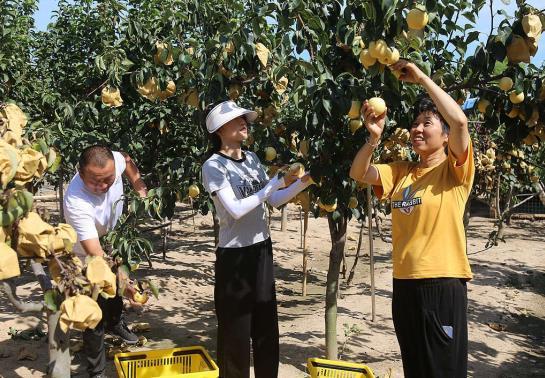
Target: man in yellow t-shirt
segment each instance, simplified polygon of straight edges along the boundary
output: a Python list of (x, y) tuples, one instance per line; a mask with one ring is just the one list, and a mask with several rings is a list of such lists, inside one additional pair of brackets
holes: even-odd
[(350, 173), (353, 179), (373, 185), (376, 195), (382, 199), (390, 199), (392, 211), (393, 259), (394, 275), (392, 310), (394, 325), (401, 351), (405, 377), (432, 378), (467, 377), (467, 282), (472, 276), (466, 252), (466, 242), (463, 221), (464, 210), (472, 186), (475, 169), (466, 116), (454, 100), (412, 63), (401, 60), (389, 69), (400, 71), (400, 80), (422, 85), (428, 94), (416, 107), (416, 118), (410, 126), (410, 136), (413, 149), (419, 157), (419, 161), (372, 165), (371, 160), (374, 149), (378, 146), (384, 127), (386, 112), (378, 116), (366, 101), (361, 108), (370, 137), (355, 157)]

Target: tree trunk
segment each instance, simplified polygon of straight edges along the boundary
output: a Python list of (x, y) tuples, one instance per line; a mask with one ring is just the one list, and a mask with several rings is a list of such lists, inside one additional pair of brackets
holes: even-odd
[(326, 332), (326, 358), (331, 359), (337, 359), (338, 355), (337, 332), (337, 301), (339, 282), (339, 275), (346, 239), (346, 232), (348, 220), (345, 216), (341, 216), (338, 220), (334, 221), (331, 213), (328, 213), (328, 220), (332, 246), (330, 253), (329, 266), (327, 275), (326, 292), (325, 326)]
[[(63, 333), (59, 326), (60, 311), (54, 312), (46, 310), (48, 326), (48, 348), (49, 354), (48, 373), (51, 378), (61, 378), (70, 377), (71, 360), (69, 346), (69, 339), (68, 334)], [(44, 308), (44, 302), (24, 302), (19, 300), (16, 293), (17, 286), (13, 280), (1, 281), (1, 286), (7, 296), (9, 301), (15, 306), (17, 310), (23, 313), (28, 312), (42, 312)], [(48, 276), (46, 275), (42, 265), (32, 260), (31, 267), (44, 293), (52, 288), (51, 282)]]
[(353, 264), (350, 270), (350, 271), (346, 285), (350, 286), (355, 274), (355, 270), (359, 260), (362, 243), (363, 239), (364, 225), (364, 220), (362, 220), (361, 224), (356, 253)]
[[(513, 211), (512, 200), (514, 190), (514, 186), (510, 184), (510, 187), (506, 197), (505, 206), (502, 212), (500, 208), (499, 191), (497, 188), (496, 205), (498, 215), (496, 223), (496, 230), (492, 232), (487, 243), (487, 247), (497, 246), (499, 241), (504, 239), (506, 220), (509, 219), (512, 212)], [(497, 184), (499, 189), (500, 180), (498, 176)]]
[(281, 231), (284, 232), (287, 230), (287, 226), (288, 216), (287, 211), (287, 207), (286, 205), (282, 207), (281, 212)]
[(49, 356), (48, 373), (51, 378), (59, 378), (70, 377), (71, 360), (69, 346), (69, 336), (60, 329), (59, 323), (60, 315), (61, 315), (60, 311), (54, 312), (47, 311), (49, 352)]
[(495, 246), (499, 245), (498, 244), (498, 240), (503, 240), (504, 238), (506, 225), (503, 219), (501, 219), (498, 224), (497, 229), (496, 239)]
[(538, 194), (540, 200), (544, 207), (545, 205), (545, 188), (541, 182), (535, 182), (537, 183), (533, 184), (534, 188)]
[(307, 270), (308, 260), (307, 237), (309, 215), (309, 211), (304, 211), (303, 235), (303, 247), (302, 245), (303, 251), (303, 271), (302, 292), (302, 296), (305, 297), (307, 293), (307, 274), (308, 276)]
[(62, 164), (59, 170), (58, 192), (59, 194), (59, 208), (60, 222), (65, 222), (64, 213), (63, 203), (64, 193), (64, 189), (63, 178), (64, 170)]
[[(46, 310), (48, 329), (48, 345), (49, 353), (48, 374), (53, 378), (62, 378), (70, 376), (71, 359), (69, 347), (69, 336), (62, 331), (59, 326), (60, 311), (54, 312)], [(31, 259), (31, 267), (34, 274), (37, 278), (41, 288), (44, 293), (52, 289), (52, 284), (50, 279), (45, 272), (42, 264)]]
[(368, 186), (366, 192), (367, 196), (368, 224), (369, 249), (370, 265), (371, 296), (372, 306), (372, 321), (375, 322), (376, 311), (375, 300), (375, 288), (374, 265), (374, 249), (373, 242), (372, 217), (373, 208), (372, 203), (372, 191), (371, 186)]

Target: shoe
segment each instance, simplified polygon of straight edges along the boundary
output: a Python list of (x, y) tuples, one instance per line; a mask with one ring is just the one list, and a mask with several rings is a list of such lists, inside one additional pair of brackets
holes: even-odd
[(132, 345), (136, 344), (139, 340), (137, 335), (131, 331), (130, 331), (128, 327), (125, 323), (124, 321), (120, 321), (119, 323), (112, 327), (110, 327), (109, 332), (114, 335), (119, 337), (127, 344)]

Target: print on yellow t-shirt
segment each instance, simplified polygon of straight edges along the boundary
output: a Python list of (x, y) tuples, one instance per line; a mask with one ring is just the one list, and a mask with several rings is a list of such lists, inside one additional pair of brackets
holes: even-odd
[(409, 185), (402, 192), (402, 201), (392, 201), (391, 205), (393, 209), (398, 209), (404, 214), (409, 215), (413, 210), (415, 206), (422, 204), (422, 197), (415, 197), (416, 193), (421, 189), (417, 186), (416, 189)]

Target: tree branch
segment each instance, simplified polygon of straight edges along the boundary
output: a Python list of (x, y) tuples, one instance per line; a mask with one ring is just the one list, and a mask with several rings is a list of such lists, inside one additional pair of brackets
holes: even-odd
[[(447, 39), (447, 42), (444, 48), (443, 47), (443, 51), (446, 51), (447, 48), (451, 42), (453, 34), (455, 29), (452, 29)], [(458, 24), (457, 23), (461, 10), (459, 9), (456, 15), (456, 17), (454, 23), (454, 24)], [(465, 36), (465, 32), (464, 30), (464, 34)]]
[(489, 36), (491, 36), (493, 32), (494, 27), (494, 22), (493, 5), (493, 0), (490, 0), (490, 7), (491, 25), (490, 32)]
[(529, 196), (525, 199), (518, 203), (512, 206), (509, 210), (510, 211), (511, 211), (525, 203), (535, 197), (539, 195), (539, 193), (535, 193)]
[(44, 307), (44, 302), (23, 302), (18, 299), (16, 292), (16, 286), (13, 280), (9, 279), (1, 281), (1, 289), (5, 292), (7, 296), (9, 301), (15, 306), (18, 311), (23, 313), (28, 312), (39, 312), (43, 311)]
[(475, 83), (470, 81), (460, 84), (451, 86), (445, 89), (446, 92), (450, 92), (461, 89), (479, 89), (487, 91), (490, 91), (496, 94), (501, 94), (500, 92), (484, 88), (479, 87), (479, 85), (483, 85), (495, 80), (499, 79), (504, 76), (503, 74), (499, 74), (491, 77), (487, 80), (482, 80)]
[(304, 22), (300, 15), (301, 14), (297, 14), (297, 19), (300, 23), (301, 24), (303, 33), (305, 34), (308, 40), (308, 44), (310, 56), (311, 60), (313, 61), (315, 56), (311, 38), (305, 30), (305, 26), (306, 27)]
[(542, 182), (537, 182), (533, 185), (537, 193), (542, 204), (545, 206), (545, 189), (541, 183)]
[(35, 276), (36, 276), (41, 287), (44, 293), (49, 290), (52, 289), (52, 284), (50, 278), (46, 274), (42, 264), (32, 259), (31, 262), (31, 267)]

